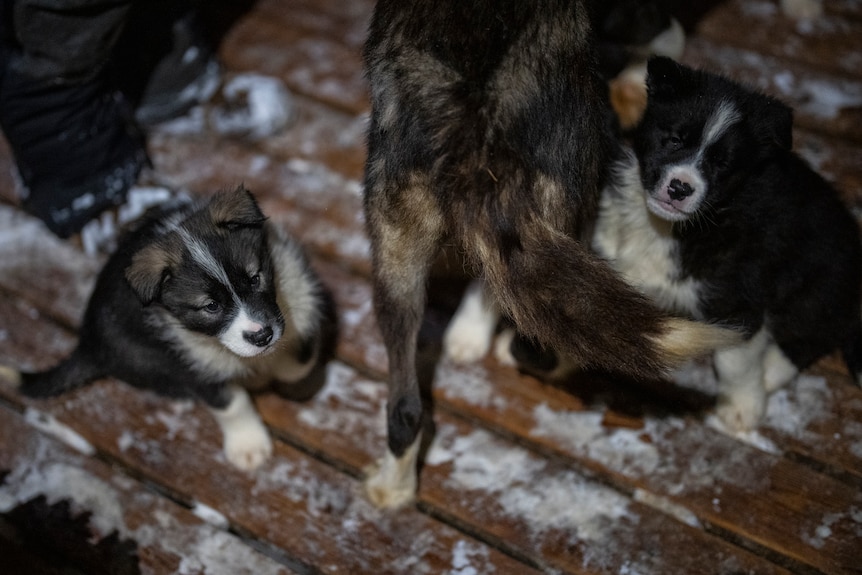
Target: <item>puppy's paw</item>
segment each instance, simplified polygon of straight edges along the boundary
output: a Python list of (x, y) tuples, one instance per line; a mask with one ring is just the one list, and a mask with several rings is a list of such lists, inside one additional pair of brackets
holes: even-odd
[(765, 398), (763, 394), (736, 393), (732, 395), (724, 395), (719, 398), (716, 414), (727, 429), (732, 432), (741, 432), (750, 431), (758, 426), (765, 409)]
[(232, 428), (224, 435), (224, 451), (229, 462), (238, 468), (245, 471), (251, 471), (257, 468), (272, 456), (273, 450), (273, 445), (270, 437), (265, 427), (259, 422), (248, 422), (244, 425)]
[(478, 322), (466, 321), (456, 317), (448, 327), (445, 333), (443, 341), (444, 354), (456, 364), (467, 364), (481, 360), (489, 351), (492, 338), (486, 326)]

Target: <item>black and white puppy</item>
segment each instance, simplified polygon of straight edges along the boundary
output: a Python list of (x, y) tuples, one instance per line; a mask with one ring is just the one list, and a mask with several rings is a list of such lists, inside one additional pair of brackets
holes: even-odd
[(742, 430), (755, 426), (763, 413), (766, 396), (825, 354), (840, 349), (857, 383), (862, 375), (862, 327), (860, 311), (860, 285), (862, 281), (862, 250), (857, 222), (842, 202), (837, 192), (792, 151), (792, 111), (783, 103), (717, 75), (690, 69), (666, 58), (654, 58), (648, 64), (648, 106), (633, 139), (633, 152), (618, 164), (615, 180), (604, 192), (593, 245), (626, 279), (666, 309), (710, 322), (742, 328), (748, 337), (743, 344), (717, 351), (714, 358), (720, 385), (718, 415), (731, 429)]
[(108, 376), (173, 397), (200, 399), (211, 409), (223, 432), (226, 458), (240, 469), (250, 470), (261, 464), (272, 452), (272, 442), (245, 389), (258, 389), (273, 383), (289, 396), (292, 386), (303, 387), (310, 378), (319, 378), (323, 369), (321, 351), (329, 334), (326, 296), (300, 248), (276, 226), (266, 221), (251, 193), (241, 188), (200, 201), (156, 210), (124, 238), (99, 275), (85, 313), (77, 347), (70, 357), (47, 372), (21, 374), (21, 393), (34, 397), (54, 396)]

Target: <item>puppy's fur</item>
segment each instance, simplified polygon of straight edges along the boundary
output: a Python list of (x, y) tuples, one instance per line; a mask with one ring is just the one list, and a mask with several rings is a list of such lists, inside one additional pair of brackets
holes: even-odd
[(431, 262), (446, 241), (460, 247), (468, 263), (484, 278), (500, 307), (528, 337), (573, 356), (583, 364), (643, 377), (656, 377), (681, 359), (726, 340), (727, 332), (700, 324), (669, 318), (628, 285), (581, 242), (594, 218), (609, 162), (617, 148), (605, 82), (598, 72), (587, 7), (580, 1), (460, 0), (378, 1), (364, 54), (371, 86), (372, 112), (368, 139), (365, 208), (372, 249), (376, 313), (389, 354), (388, 453), (366, 482), (370, 498), (379, 506), (397, 506), (413, 498), (422, 409), (415, 364), (416, 337), (424, 309), (426, 280)]
[(841, 201), (836, 191), (791, 151), (792, 112), (785, 104), (718, 76), (685, 67), (665, 58), (651, 59), (648, 68), (649, 103), (644, 118), (634, 136), (633, 152), (619, 164), (616, 181), (604, 192), (594, 245), (625, 277), (664, 308), (697, 318), (744, 328), (747, 342), (716, 352), (715, 365), (721, 385), (719, 415), (734, 430), (754, 427), (762, 414), (767, 392), (784, 384), (824, 354), (840, 349), (857, 382), (862, 374), (862, 321), (860, 310), (862, 255), (857, 222)]
[(202, 201), (158, 209), (125, 238), (100, 273), (83, 319), (78, 346), (70, 357), (48, 372), (22, 374), (21, 392), (32, 397), (53, 396), (109, 376), (174, 397), (201, 399), (209, 407), (223, 430), (225, 454), (231, 463), (242, 469), (254, 469), (272, 452), (272, 443), (245, 389), (256, 389), (275, 381), (286, 394), (322, 377), (321, 350), (325, 345), (328, 332), (325, 294), (298, 246), (275, 226), (266, 221), (251, 193), (241, 188)]

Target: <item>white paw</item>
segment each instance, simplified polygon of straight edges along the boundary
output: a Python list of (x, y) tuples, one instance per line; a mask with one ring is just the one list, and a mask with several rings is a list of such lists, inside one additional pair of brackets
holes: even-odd
[(270, 437), (265, 427), (260, 422), (246, 422), (245, 425), (232, 427), (224, 433), (224, 451), (229, 462), (241, 470), (248, 471), (254, 470), (267, 460), (273, 454), (273, 445)]
[(455, 363), (464, 364), (480, 361), (489, 351), (492, 338), (484, 325), (463, 321), (459, 321), (457, 317), (447, 328), (443, 342), (445, 355)]
[(383, 471), (384, 463), (380, 461), (368, 466), (365, 470), (366, 478), (363, 485), (367, 497), (374, 506), (381, 509), (397, 509), (410, 504), (414, 501), (416, 493), (416, 478), (414, 474), (412, 481), (393, 482), (392, 477)]
[(738, 393), (731, 395), (721, 395), (715, 412), (723, 424), (732, 432), (750, 431), (758, 426), (765, 409), (765, 396), (761, 393)]
[(383, 509), (395, 509), (412, 503), (415, 498), (417, 487), (417, 461), (421, 438), (421, 433), (401, 457), (396, 457), (387, 449), (385, 456), (376, 463), (366, 467), (366, 478), (364, 482), (364, 489), (369, 500), (377, 507)]

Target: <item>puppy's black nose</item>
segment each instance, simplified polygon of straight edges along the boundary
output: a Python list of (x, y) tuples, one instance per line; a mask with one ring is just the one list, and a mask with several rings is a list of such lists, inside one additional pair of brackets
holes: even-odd
[(266, 326), (255, 332), (247, 331), (243, 332), (243, 338), (248, 342), (259, 347), (267, 346), (272, 341), (273, 335), (273, 331), (270, 326)]
[(677, 179), (673, 179), (669, 186), (668, 194), (672, 200), (681, 200), (693, 194), (695, 189), (690, 184)]

